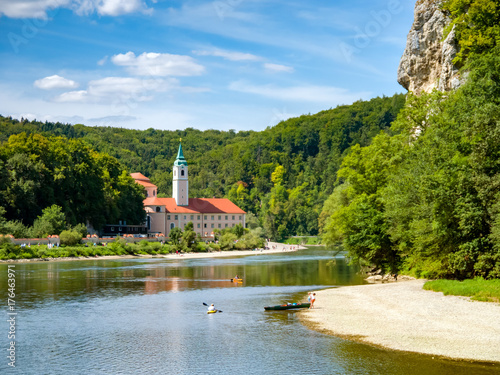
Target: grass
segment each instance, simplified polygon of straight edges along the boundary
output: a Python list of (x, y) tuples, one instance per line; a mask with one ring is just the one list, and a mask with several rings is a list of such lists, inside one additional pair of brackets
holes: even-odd
[(321, 238), (317, 236), (305, 236), (301, 237), (290, 237), (285, 240), (280, 242), (285, 244), (296, 245), (302, 244), (309, 245), (314, 245), (321, 244)]
[(444, 295), (467, 296), (474, 300), (492, 302), (500, 302), (500, 279), (496, 279), (486, 280), (482, 278), (475, 278), (462, 281), (450, 280), (437, 280), (426, 282), (424, 285), (424, 289), (439, 292), (443, 292)]

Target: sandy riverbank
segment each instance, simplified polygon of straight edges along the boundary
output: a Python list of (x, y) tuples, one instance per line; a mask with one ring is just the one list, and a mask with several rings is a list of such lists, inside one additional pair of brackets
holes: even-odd
[(152, 258), (175, 259), (217, 258), (222, 257), (240, 256), (259, 255), (279, 253), (295, 251), (306, 248), (298, 245), (286, 245), (279, 243), (270, 242), (268, 246), (271, 249), (265, 250), (263, 249), (247, 250), (217, 251), (205, 253), (190, 253), (178, 254), (156, 255), (115, 255), (92, 257), (71, 257), (49, 258), (20, 259), (18, 260), (0, 260), (0, 263), (18, 263), (35, 262), (58, 261), (98, 260), (101, 259), (123, 259)]
[(300, 314), (302, 321), (312, 329), (344, 338), (396, 350), (415, 352), (457, 359), (493, 362), (500, 362), (500, 304), (472, 301), (465, 297), (445, 296), (441, 293), (423, 290), (424, 280), (415, 280), (394, 283), (341, 287), (317, 292), (317, 298), (314, 309), (305, 311)]

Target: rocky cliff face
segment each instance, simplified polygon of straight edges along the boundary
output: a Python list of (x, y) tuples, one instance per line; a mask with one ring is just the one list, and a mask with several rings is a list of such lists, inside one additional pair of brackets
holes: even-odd
[(455, 40), (455, 34), (453, 29), (443, 42), (443, 30), (452, 20), (440, 9), (441, 1), (431, 0), (419, 0), (416, 5), (414, 15), (414, 22), (407, 38), (407, 44), (398, 69), (398, 82), (406, 89), (416, 94), (423, 92), (429, 92), (436, 88), (441, 91), (448, 91), (459, 87), (461, 82), (458, 70), (452, 62), (458, 50)]

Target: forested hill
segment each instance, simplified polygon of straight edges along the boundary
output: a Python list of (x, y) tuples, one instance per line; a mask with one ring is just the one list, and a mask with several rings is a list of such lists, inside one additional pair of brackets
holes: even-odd
[(353, 145), (368, 146), (372, 138), (382, 131), (389, 131), (390, 126), (405, 102), (404, 94), (398, 94), (391, 97), (375, 98), (369, 101), (360, 101), (318, 113), (290, 119), (260, 132), (250, 131), (228, 131), (187, 129), (172, 131), (149, 129), (144, 131), (107, 127), (95, 127), (23, 120), (19, 121), (0, 116), (0, 141), (3, 145), (12, 134), (35, 133), (48, 137), (55, 136), (82, 139), (98, 152), (108, 154), (116, 158), (131, 172), (140, 172), (149, 177), (159, 188), (159, 193), (164, 196), (171, 196), (172, 165), (176, 155), (180, 137), (190, 170), (190, 197), (228, 197), (245, 210), (257, 214), (268, 235), (278, 238), (298, 234), (316, 234), (318, 230), (318, 218), (325, 200), (335, 188), (336, 174), (346, 150)]

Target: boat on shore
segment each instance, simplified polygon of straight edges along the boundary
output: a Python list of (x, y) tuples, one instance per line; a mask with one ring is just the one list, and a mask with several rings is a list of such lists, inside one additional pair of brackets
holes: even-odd
[(272, 310), (285, 310), (303, 308), (308, 308), (310, 307), (310, 303), (287, 303), (287, 304), (272, 306), (267, 306), (263, 308), (267, 311)]

